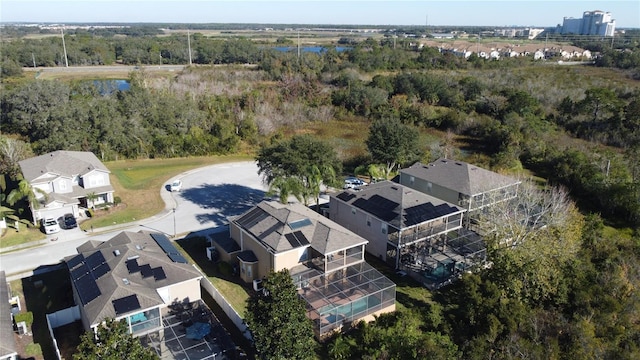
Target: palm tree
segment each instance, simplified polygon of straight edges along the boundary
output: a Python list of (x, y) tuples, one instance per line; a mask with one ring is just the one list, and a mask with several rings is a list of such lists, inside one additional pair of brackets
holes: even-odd
[(288, 199), (292, 194), (299, 201), (303, 201), (303, 186), (301, 181), (298, 178), (281, 175), (279, 176), (275, 176), (271, 181), (269, 185), (269, 189), (267, 193), (268, 196), (272, 196), (278, 193), (279, 201), (283, 204), (288, 203)]
[(321, 187), (323, 184), (327, 186), (334, 186), (337, 181), (337, 178), (335, 170), (331, 165), (325, 164), (320, 167), (316, 165), (312, 165), (306, 168), (306, 172), (304, 176), (304, 183), (306, 184), (304, 194), (304, 200), (305, 206), (308, 205), (307, 199), (313, 197), (315, 200), (318, 211), (319, 211), (319, 198), (321, 191)]
[[(14, 206), (20, 199), (26, 198), (30, 200), (37, 198), (33, 192), (33, 189), (27, 181), (23, 179), (20, 180), (17, 188), (12, 190), (8, 195), (5, 195), (6, 185), (6, 179), (3, 174), (0, 178), (0, 204), (5, 202), (10, 206)], [(5, 218), (7, 218), (14, 221), (14, 226), (17, 232), (19, 229), (19, 222), (29, 226), (33, 225), (28, 219), (20, 219), (15, 213), (21, 211), (5, 206), (0, 206), (0, 219), (6, 224)], [(36, 206), (39, 206), (36, 200)]]
[(94, 204), (95, 200), (99, 197), (94, 193), (96, 192), (91, 192), (86, 195), (87, 202), (87, 206), (89, 207), (89, 203), (91, 204), (90, 207), (93, 208), (94, 208)]

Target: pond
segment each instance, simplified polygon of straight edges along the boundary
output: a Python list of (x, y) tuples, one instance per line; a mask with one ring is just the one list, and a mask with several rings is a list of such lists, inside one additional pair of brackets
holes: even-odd
[(93, 80), (92, 82), (93, 84), (101, 95), (107, 95), (111, 94), (116, 91), (126, 91), (130, 89), (130, 84), (128, 80), (119, 79), (121, 80)]
[[(300, 48), (301, 52), (321, 53), (330, 49), (322, 46), (305, 46)], [(282, 52), (297, 51), (297, 46), (289, 46), (287, 47), (273, 47), (274, 50)], [(341, 52), (351, 50), (351, 47), (343, 47), (337, 46), (333, 48), (338, 52)]]

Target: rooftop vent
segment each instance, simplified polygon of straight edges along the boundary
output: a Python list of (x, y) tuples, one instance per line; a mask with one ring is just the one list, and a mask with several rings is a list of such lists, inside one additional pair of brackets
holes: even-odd
[(129, 285), (130, 283), (128, 279), (127, 278), (123, 278), (122, 280), (125, 285)]
[(117, 249), (113, 251), (113, 254), (116, 256), (120, 256), (120, 251)]
[(135, 256), (131, 256), (127, 258), (127, 260), (131, 260), (139, 258), (139, 255), (133, 255)]

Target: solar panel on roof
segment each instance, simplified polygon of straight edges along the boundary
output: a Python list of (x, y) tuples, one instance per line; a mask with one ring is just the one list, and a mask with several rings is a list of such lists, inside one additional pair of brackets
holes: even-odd
[(372, 196), (368, 199), (360, 198), (353, 202), (353, 205), (379, 218), (384, 221), (388, 222), (394, 219), (398, 214), (394, 211), (398, 206), (399, 204), (393, 201), (376, 194)]
[(144, 264), (146, 265), (141, 265), (140, 268), (141, 274), (143, 278), (147, 278), (148, 277), (153, 276), (153, 272), (149, 264)]
[(343, 192), (336, 196), (336, 197), (341, 200), (347, 202), (356, 197), (356, 195), (352, 193), (348, 192)]
[(243, 216), (236, 220), (238, 224), (245, 228), (258, 222), (262, 220), (268, 216), (265, 211), (260, 208), (256, 207)]
[(172, 253), (168, 254), (169, 258), (174, 262), (179, 263), (184, 263), (184, 264), (188, 263), (186, 259), (180, 254), (179, 254)]
[(285, 234), (285, 237), (293, 248), (304, 246), (309, 244), (309, 242), (302, 232), (300, 231), (295, 231), (297, 232)]
[(152, 233), (151, 236), (169, 257), (172, 261), (180, 263), (187, 263), (187, 261), (164, 234), (156, 233)]
[(89, 266), (90, 269), (94, 269), (101, 265), (101, 264), (105, 262), (105, 259), (101, 251), (96, 251), (96, 252), (92, 254), (85, 259), (85, 263)]
[(162, 267), (157, 267), (152, 269), (153, 273), (153, 275), (156, 281), (162, 280), (167, 278), (166, 274), (163, 269)]
[(75, 286), (81, 301), (83, 305), (87, 305), (88, 303), (101, 295), (101, 291), (95, 281), (91, 275), (87, 275), (78, 279), (74, 282)]
[(98, 279), (109, 272), (111, 270), (109, 265), (106, 262), (100, 265), (92, 271), (92, 273), (95, 279)]
[(90, 273), (90, 270), (85, 263), (82, 263), (71, 271), (71, 277), (74, 281), (85, 275)]
[(74, 257), (67, 261), (67, 266), (70, 270), (74, 268), (84, 261), (84, 256), (81, 254), (75, 256)]
[(129, 273), (134, 273), (140, 271), (140, 268), (138, 262), (137, 264), (137, 259), (131, 259), (126, 261), (126, 266), (128, 270)]
[(131, 311), (136, 310), (141, 308), (139, 301), (136, 295), (134, 294), (125, 297), (114, 300), (112, 302), (116, 315), (119, 315), (127, 313)]

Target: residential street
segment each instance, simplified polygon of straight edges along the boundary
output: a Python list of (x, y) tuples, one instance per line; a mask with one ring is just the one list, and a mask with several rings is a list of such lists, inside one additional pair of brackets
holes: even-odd
[(183, 183), (181, 192), (169, 192), (168, 185), (174, 180), (170, 179), (160, 191), (166, 205), (164, 211), (150, 218), (132, 223), (97, 229), (93, 233), (81, 231), (77, 228), (72, 230), (63, 230), (47, 238), (56, 240), (50, 240), (38, 247), (0, 254), (0, 269), (5, 271), (9, 280), (26, 276), (40, 267), (59, 263), (65, 257), (76, 253), (76, 247), (91, 239), (105, 241), (122, 231), (135, 231), (146, 230), (162, 232), (171, 237), (176, 233), (180, 238), (195, 232), (207, 233), (219, 231), (226, 223), (227, 216), (236, 215), (261, 201), (264, 197), (266, 186), (262, 184), (255, 162), (240, 162), (215, 165), (189, 171), (179, 175), (175, 179), (181, 179)]

